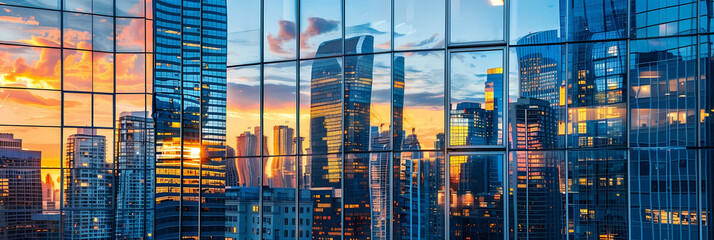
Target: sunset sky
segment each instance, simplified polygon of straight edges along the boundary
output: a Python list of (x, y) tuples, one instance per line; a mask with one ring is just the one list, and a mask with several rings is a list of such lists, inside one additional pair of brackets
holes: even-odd
[[(64, 14), (64, 38), (60, 40), (60, 13), (56, 11), (47, 11), (5, 6), (0, 8), (0, 42), (30, 46), (0, 45), (0, 86), (12, 88), (0, 88), (0, 124), (17, 126), (0, 126), (0, 132), (15, 134), (15, 138), (22, 139), (24, 149), (42, 152), (42, 167), (59, 168), (62, 164), (62, 141), (76, 132), (76, 128), (66, 127), (62, 133), (62, 106), (64, 106), (64, 126), (83, 127), (101, 127), (110, 128), (114, 126), (113, 110), (115, 106), (117, 116), (124, 111), (144, 111), (151, 98), (146, 94), (150, 71), (146, 64), (151, 55), (142, 54), (152, 47), (146, 37), (151, 37), (150, 30), (151, 22), (138, 18), (116, 18), (116, 38), (114, 34), (114, 18), (75, 13)], [(116, 8), (117, 14), (124, 16), (142, 16), (145, 9), (143, 0), (118, 1)], [(98, 130), (98, 135), (107, 136), (107, 161), (113, 161), (113, 141), (114, 131), (110, 129)], [(77, 11), (91, 11), (91, 5), (83, 6), (81, 0), (67, 4), (66, 8)], [(51, 1), (33, 1), (30, 5), (52, 7)], [(54, 180), (59, 174), (59, 170), (42, 170), (52, 175)], [(64, 93), (56, 90), (76, 91), (85, 93)], [(89, 50), (112, 52), (116, 50), (118, 54), (95, 52)], [(76, 50), (60, 50), (61, 43), (65, 48), (76, 48)], [(117, 93), (134, 93), (113, 95), (116, 86)], [(64, 56), (64, 67), (59, 59)], [(101, 0), (94, 3), (101, 4)]]

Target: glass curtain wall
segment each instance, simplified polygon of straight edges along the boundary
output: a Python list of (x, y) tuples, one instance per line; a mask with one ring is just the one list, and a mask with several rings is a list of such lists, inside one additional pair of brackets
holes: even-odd
[(707, 219), (711, 189), (706, 171), (711, 143), (710, 90), (712, 2), (708, 1), (666, 1), (624, 0), (606, 1), (512, 0), (508, 1), (422, 0), (365, 1), (343, 0), (261, 0), (228, 0), (228, 51), (227, 144), (228, 152), (226, 189), (235, 205), (227, 211), (226, 238), (245, 239), (323, 238), (328, 239), (565, 239), (712, 238)]
[(51, 0), (33, 1), (12, 0), (0, 2), (0, 66), (0, 116), (0, 219), (0, 239), (140, 239), (153, 237), (154, 199), (154, 136), (152, 110), (152, 80), (153, 44), (152, 35), (153, 17), (152, 2), (141, 0), (113, 1), (93, 0)]

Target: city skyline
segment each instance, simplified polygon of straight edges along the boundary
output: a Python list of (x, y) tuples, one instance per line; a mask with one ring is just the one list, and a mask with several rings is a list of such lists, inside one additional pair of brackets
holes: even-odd
[(324, 0), (306, 1), (284, 0), (10, 0), (0, 3), (0, 205), (0, 239), (224, 239), (231, 240), (284, 239), (343, 240), (578, 239), (711, 239), (714, 235), (711, 222), (713, 130), (714, 12), (711, 0), (662, 1), (658, 0), (392, 0)]

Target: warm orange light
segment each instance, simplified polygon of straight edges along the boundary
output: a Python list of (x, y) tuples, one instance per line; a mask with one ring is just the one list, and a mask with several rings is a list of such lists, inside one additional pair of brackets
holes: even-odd
[(201, 149), (199, 148), (191, 148), (190, 151), (190, 157), (193, 158), (200, 158)]
[(491, 5), (494, 6), (502, 6), (504, 5), (504, 1), (502, 0), (489, 0)]

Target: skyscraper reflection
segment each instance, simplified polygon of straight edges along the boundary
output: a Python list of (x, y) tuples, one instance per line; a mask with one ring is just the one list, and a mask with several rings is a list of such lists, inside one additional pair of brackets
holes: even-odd
[[(42, 157), (41, 151), (27, 150), (23, 149), (22, 139), (16, 139), (12, 133), (0, 133), (0, 201), (3, 210), (0, 215), (0, 238), (5, 239), (59, 239), (59, 226), (60, 216), (59, 212), (43, 212), (43, 209), (58, 210), (59, 195), (55, 193), (60, 190), (54, 186), (54, 182), (48, 173), (46, 183), (42, 181), (40, 165)], [(45, 209), (44, 205), (49, 205)]]
[(66, 154), (65, 159), (67, 168), (65, 171), (64, 208), (68, 210), (64, 212), (64, 238), (73, 239), (108, 239), (113, 238), (114, 219), (114, 173), (112, 164), (106, 159), (106, 136), (98, 135), (96, 129), (78, 128), (77, 133), (69, 136), (66, 143)]

